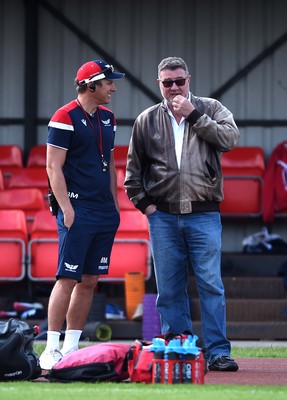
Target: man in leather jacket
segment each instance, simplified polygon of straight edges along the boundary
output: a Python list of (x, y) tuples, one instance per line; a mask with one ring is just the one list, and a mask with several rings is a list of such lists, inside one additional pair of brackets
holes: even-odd
[(226, 305), (224, 288), (221, 276), (221, 232), (220, 203), (223, 199), (223, 181), (221, 167), (221, 153), (232, 149), (236, 144), (240, 135), (231, 112), (216, 99), (195, 96), (188, 90), (191, 79), (186, 62), (178, 57), (168, 57), (160, 62), (158, 69), (158, 84), (164, 101), (143, 111), (135, 121), (129, 146), (125, 184), (127, 195), (136, 207), (148, 217), (152, 254), (158, 293), (157, 306), (160, 313), (162, 333), (192, 333), (192, 325), (188, 292), (189, 266), (191, 262), (199, 294), (202, 324), (202, 333), (206, 349), (210, 370), (229, 371), (237, 371), (238, 365), (230, 356), (231, 347), (226, 335)]

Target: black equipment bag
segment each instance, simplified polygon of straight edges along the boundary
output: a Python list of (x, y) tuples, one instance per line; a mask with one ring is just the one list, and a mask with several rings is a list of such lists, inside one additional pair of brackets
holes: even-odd
[(34, 338), (37, 334), (37, 328), (31, 328), (28, 323), (15, 318), (11, 318), (6, 322), (0, 322), (0, 381), (8, 381), (29, 380), (38, 378), (41, 374), (41, 369), (39, 365), (39, 357), (34, 351), (33, 346)]

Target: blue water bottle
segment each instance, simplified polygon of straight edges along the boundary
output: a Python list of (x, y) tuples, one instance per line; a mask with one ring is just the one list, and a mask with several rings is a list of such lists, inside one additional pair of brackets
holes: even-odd
[(200, 350), (196, 345), (198, 338), (195, 334), (193, 337), (190, 334), (187, 339), (184, 342), (182, 347), (183, 349), (182, 371), (182, 383), (192, 383), (192, 372), (194, 361), (200, 352)]

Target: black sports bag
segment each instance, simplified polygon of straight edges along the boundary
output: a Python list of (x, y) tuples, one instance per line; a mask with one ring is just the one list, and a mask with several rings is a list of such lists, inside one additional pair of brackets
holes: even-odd
[(41, 374), (41, 369), (39, 365), (39, 357), (34, 351), (33, 346), (34, 338), (37, 334), (36, 328), (31, 328), (28, 323), (15, 318), (11, 318), (6, 322), (0, 322), (0, 381), (30, 380), (38, 378)]

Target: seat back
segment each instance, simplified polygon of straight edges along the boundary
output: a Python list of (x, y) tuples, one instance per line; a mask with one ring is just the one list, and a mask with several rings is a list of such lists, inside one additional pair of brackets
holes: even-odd
[(262, 214), (262, 201), (263, 179), (265, 171), (265, 164), (264, 153), (261, 147), (238, 147), (229, 152), (222, 154), (222, 168), (224, 183), (224, 199), (221, 204), (221, 215), (224, 217), (260, 217)]
[(45, 145), (36, 145), (32, 147), (29, 152), (27, 162), (27, 167), (38, 167), (45, 168), (46, 166), (46, 150), (47, 146)]
[(1, 169), (3, 165), (5, 168), (6, 166), (11, 167), (23, 167), (23, 156), (21, 146), (14, 144), (11, 145), (0, 145), (0, 165)]
[(0, 261), (0, 282), (19, 281), (23, 279), (25, 275), (26, 247), (28, 239), (28, 233), (25, 215), (23, 211), (14, 209), (16, 210), (0, 210), (0, 255), (1, 253)]
[(9, 188), (37, 188), (44, 189), (46, 192), (48, 189), (48, 180), (46, 170), (45, 168), (32, 167), (30, 168), (22, 167), (24, 168), (19, 168), (17, 172), (11, 177), (9, 184)]
[(265, 173), (265, 159), (263, 150), (261, 147), (253, 146), (247, 146), (245, 147), (237, 147), (230, 151), (222, 154), (222, 159), (221, 164), (224, 175), (233, 176), (257, 176), (263, 177)]
[(117, 178), (117, 196), (120, 209), (121, 210), (135, 210), (135, 208), (133, 204), (129, 199), (125, 191), (124, 184), (125, 177), (125, 173), (123, 168), (116, 168)]
[(20, 209), (24, 211), (26, 217), (28, 232), (30, 235), (31, 228), (34, 218), (35, 214), (39, 211), (45, 209), (44, 199), (42, 193), (39, 189), (35, 188), (17, 188), (13, 189), (8, 189), (1, 192), (0, 201), (0, 209), (9, 209), (11, 210), (16, 209)]
[[(125, 280), (125, 274), (129, 272), (142, 272), (146, 280), (151, 276), (151, 262), (149, 238), (147, 219), (142, 213), (137, 211), (123, 211), (121, 217), (121, 222), (113, 246), (110, 263), (109, 275), (100, 277), (100, 281), (106, 281), (119, 282)], [(33, 281), (43, 281), (50, 282), (54, 281), (58, 263), (58, 234), (55, 219), (48, 210), (37, 212), (32, 226), (30, 239), (28, 245), (28, 268), (27, 270), (29, 279)]]
[(48, 179), (46, 169), (42, 167), (32, 167), (28, 168), (24, 167), (18, 169), (11, 177), (8, 186), (9, 189), (22, 188), (38, 188), (42, 193), (44, 201), (46, 208), (50, 207), (48, 206)]
[(133, 204), (129, 199), (125, 191), (123, 190), (118, 190), (117, 193), (118, 202), (120, 210), (123, 211), (128, 210), (132, 210), (130, 211), (136, 210), (135, 206)]
[(55, 281), (55, 277), (58, 263), (58, 238), (57, 227), (55, 217), (52, 216), (49, 210), (42, 210), (35, 214), (34, 221), (32, 225), (30, 239), (28, 245), (28, 265), (27, 270), (28, 278), (32, 281), (40, 281), (51, 282)]
[(4, 190), (5, 189), (4, 184), (4, 179), (3, 174), (1, 168), (0, 170), (0, 191)]
[(114, 152), (114, 156), (115, 164), (116, 168), (122, 168), (125, 172), (126, 167), (128, 150), (128, 145), (118, 145), (120, 146), (115, 146)]
[(109, 274), (100, 276), (100, 280), (105, 281), (112, 281), (117, 282), (124, 281), (126, 273), (142, 272), (146, 281), (149, 279), (151, 274), (151, 261), (149, 235), (147, 218), (139, 210), (133, 209), (135, 210), (125, 210), (121, 211), (121, 221), (117, 232), (112, 250), (109, 270)]
[(0, 168), (1, 168), (4, 179), (4, 187), (7, 188), (9, 183), (9, 181), (14, 172), (19, 168), (23, 168), (23, 155), (21, 147), (18, 145), (13, 144), (11, 145), (0, 145)]

